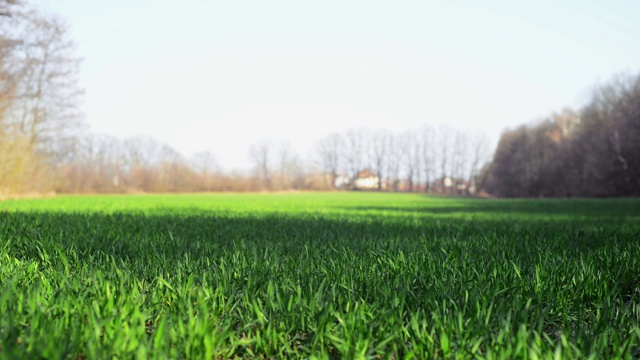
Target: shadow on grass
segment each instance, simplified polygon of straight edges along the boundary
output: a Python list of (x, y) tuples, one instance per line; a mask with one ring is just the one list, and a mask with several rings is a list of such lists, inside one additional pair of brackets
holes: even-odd
[(431, 202), (417, 203), (410, 206), (357, 206), (341, 207), (345, 210), (372, 212), (392, 212), (422, 214), (443, 215), (459, 214), (464, 215), (484, 215), (493, 216), (497, 219), (501, 217), (517, 217), (526, 222), (534, 222), (556, 216), (565, 221), (569, 218), (575, 218), (575, 220), (602, 220), (629, 219), (634, 218), (640, 221), (640, 201), (635, 199), (609, 199), (605, 200), (583, 199), (522, 199), (504, 200), (482, 199), (451, 198), (453, 205), (442, 206), (439, 202)]
[[(287, 254), (323, 254), (342, 251), (351, 251), (364, 254), (382, 251), (422, 252), (426, 251), (467, 252), (485, 252), (491, 249), (513, 252), (514, 256), (525, 253), (535, 257), (542, 251), (547, 255), (571, 256), (605, 247), (614, 248), (638, 241), (638, 226), (619, 226), (614, 223), (602, 222), (595, 224), (588, 222), (547, 222), (535, 220), (516, 222), (494, 219), (467, 220), (452, 218), (427, 219), (416, 221), (410, 217), (392, 218), (349, 215), (340, 217), (336, 215), (322, 216), (312, 214), (293, 216), (270, 214), (255, 216), (234, 214), (212, 215), (196, 209), (190, 212), (172, 214), (98, 213), (80, 214), (58, 213), (28, 213), (14, 212), (0, 213), (0, 249), (7, 244), (15, 257), (39, 259), (40, 255), (38, 248), (57, 248), (74, 251), (82, 257), (103, 253), (128, 262), (139, 262), (141, 267), (148, 260), (159, 260), (168, 266), (187, 257), (193, 260), (208, 258), (214, 260), (223, 253), (236, 252), (254, 252), (257, 257), (264, 252)], [(455, 208), (416, 209), (391, 207), (380, 210), (405, 212), (430, 211), (451, 211)], [(478, 207), (468, 206), (461, 211), (504, 211), (504, 207), (483, 205)], [(525, 210), (522, 206), (507, 204), (507, 209)], [(376, 210), (376, 207), (364, 207), (363, 210)]]
[[(169, 319), (165, 324), (180, 324), (195, 318), (185, 304), (192, 288), (208, 279), (202, 289), (211, 289), (213, 296), (202, 301), (198, 316), (210, 323), (224, 317), (224, 324), (241, 325), (251, 331), (256, 328), (245, 324), (252, 319), (250, 306), (257, 304), (244, 299), (277, 299), (282, 309), (286, 303), (269, 293), (272, 281), (281, 288), (272, 292), (291, 299), (289, 291), (299, 281), (300, 307), (293, 307), (306, 324), (322, 317), (325, 313), (306, 311), (305, 304), (328, 304), (345, 313), (362, 301), (371, 305), (372, 313), (397, 316), (393, 323), (408, 323), (409, 314), (442, 306), (442, 314), (459, 314), (458, 320), (472, 318), (475, 306), (489, 306), (480, 334), (492, 341), (507, 318), (528, 299), (537, 298), (536, 313), (515, 311), (512, 334), (518, 332), (517, 326), (535, 319), (549, 332), (573, 326), (575, 320), (559, 323), (558, 310), (569, 314), (592, 312), (600, 302), (602, 284), (621, 290), (606, 293), (633, 301), (637, 285), (637, 266), (627, 266), (627, 259), (615, 257), (625, 251), (630, 259), (637, 259), (639, 248), (634, 245), (634, 226), (623, 227), (604, 220), (594, 224), (575, 221), (540, 221), (537, 215), (518, 222), (491, 217), (471, 220), (444, 217), (422, 218), (400, 215), (416, 209), (396, 206), (398, 216), (375, 215), (352, 206), (354, 212), (274, 214), (208, 212), (202, 209), (157, 209), (148, 214), (128, 212), (112, 213), (0, 212), (0, 259), (6, 250), (10, 258), (35, 261), (34, 282), (47, 279), (51, 271), (65, 270), (68, 278), (84, 276), (89, 284), (97, 270), (122, 292), (139, 285), (142, 300), (128, 298), (127, 308), (143, 307), (144, 319)], [(98, 289), (96, 284), (79, 302), (80, 307), (107, 302), (108, 287)], [(581, 274), (597, 274), (598, 282), (589, 282), (593, 287), (581, 292), (581, 282), (571, 287), (571, 279)], [(539, 296), (526, 282), (538, 267), (545, 271)], [(273, 318), (290, 326), (297, 318), (288, 316), (289, 310), (273, 310)], [(632, 325), (611, 316), (603, 321), (616, 320), (614, 334), (628, 334)], [(404, 312), (386, 311), (398, 297), (404, 300)], [(357, 325), (377, 330), (376, 317)], [(296, 333), (306, 333), (305, 325), (292, 325)], [(482, 204), (476, 211), (502, 211)], [(96, 330), (113, 323), (100, 318)], [(144, 321), (144, 331), (153, 331), (153, 323)], [(466, 301), (470, 292), (471, 310), (465, 315)], [(572, 300), (559, 307), (556, 298)], [(222, 313), (212, 309), (222, 309), (218, 302), (229, 304)], [(325, 323), (336, 323), (335, 318), (328, 316)], [(37, 286), (25, 281), (20, 287)], [(554, 309), (553, 315), (546, 316), (546, 309)], [(165, 283), (177, 286), (173, 293)], [(590, 252), (595, 256), (577, 259)], [(462, 211), (473, 206), (462, 204)], [(324, 287), (326, 277), (333, 279)], [(453, 315), (444, 321), (456, 321)], [(146, 291), (151, 288), (148, 304)], [(68, 289), (62, 294), (75, 294)], [(114, 311), (112, 317), (123, 316)], [(386, 330), (372, 334), (387, 334)]]

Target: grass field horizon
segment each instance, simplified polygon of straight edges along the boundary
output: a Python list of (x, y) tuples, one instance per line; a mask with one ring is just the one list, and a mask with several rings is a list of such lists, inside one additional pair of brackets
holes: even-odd
[(0, 358), (48, 358), (394, 358), (632, 358), (640, 355), (640, 199), (576, 199), (506, 200), (432, 197), (421, 194), (363, 193), (329, 193), (243, 193), (159, 195), (61, 196), (0, 201)]

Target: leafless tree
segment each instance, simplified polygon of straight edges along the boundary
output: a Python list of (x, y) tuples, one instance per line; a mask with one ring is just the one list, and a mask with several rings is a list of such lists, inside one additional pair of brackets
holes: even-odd
[(422, 144), (414, 130), (409, 130), (399, 135), (400, 147), (402, 154), (402, 167), (405, 171), (405, 177), (408, 182), (408, 191), (413, 192), (416, 186), (419, 186), (420, 182), (420, 175), (422, 164), (422, 147), (421, 149)]
[(352, 186), (355, 186), (356, 180), (358, 173), (366, 167), (368, 145), (366, 136), (367, 134), (366, 130), (362, 129), (354, 129), (347, 131), (345, 137), (344, 148), (344, 155), (346, 168), (350, 178)]
[(393, 134), (389, 139), (389, 144), (387, 152), (387, 184), (390, 185), (393, 191), (398, 191), (400, 183), (400, 173), (402, 168), (402, 164), (404, 156), (403, 141), (401, 134)]
[(298, 156), (295, 152), (289, 141), (281, 141), (274, 145), (277, 151), (278, 171), (277, 182), (276, 187), (283, 190), (292, 188), (294, 180), (299, 174), (301, 170), (300, 163)]
[(493, 160), (486, 173), (486, 188), (497, 196), (619, 196), (640, 195), (640, 162), (636, 156), (640, 151), (640, 76), (617, 79), (596, 89), (590, 102), (577, 114), (566, 109), (560, 114), (554, 114), (540, 122), (503, 133)]
[(473, 188), (474, 191), (477, 188), (476, 179), (475, 179), (484, 163), (488, 160), (489, 150), (489, 143), (488, 139), (484, 133), (477, 133), (470, 138), (470, 145), (471, 151), (470, 156), (470, 166), (468, 182)]
[(77, 71), (79, 62), (73, 53), (73, 43), (67, 39), (66, 28), (61, 20), (55, 16), (45, 15), (25, 5), (16, 7), (17, 1), (1, 1), (0, 10), (5, 16), (0, 17), (0, 135), (4, 148), (2, 154), (4, 164), (14, 164), (4, 174), (7, 185), (9, 177), (33, 190), (51, 190), (43, 188), (44, 178), (53, 187), (54, 178), (43, 174), (47, 169), (51, 171), (62, 161), (66, 161), (75, 144), (75, 133), (81, 124), (76, 101), (80, 93), (77, 83)]
[(432, 128), (428, 126), (423, 126), (422, 130), (420, 131), (420, 135), (423, 165), (422, 168), (424, 174), (425, 184), (425, 191), (427, 192), (430, 190), (431, 182), (434, 178), (435, 164), (436, 157), (434, 151), (435, 153), (435, 136), (434, 132)]
[(167, 145), (155, 139), (145, 136), (137, 136), (124, 140), (122, 147), (122, 154), (120, 162), (122, 171), (127, 174), (127, 185), (135, 189), (143, 191), (171, 191), (171, 189), (185, 188), (185, 176), (188, 172), (189, 165), (183, 156), (174, 149)]
[(450, 141), (452, 129), (447, 126), (442, 126), (438, 128), (437, 138), (438, 136), (439, 153), (438, 153), (440, 165), (440, 177), (443, 179), (449, 175), (448, 171), (450, 164)]
[(78, 85), (77, 76), (80, 60), (74, 55), (75, 45), (67, 37), (67, 27), (61, 19), (50, 15), (44, 16), (32, 8), (12, 14), (14, 26), (5, 35), (12, 43), (6, 59), (9, 70), (14, 75), (15, 87), (15, 101), (9, 110), (10, 119), (16, 131), (25, 136), (33, 146), (37, 147), (39, 151), (49, 151), (62, 148), (62, 144), (69, 144), (72, 140), (81, 124), (81, 115), (78, 111), (78, 100), (82, 93)]
[(66, 176), (58, 190), (65, 192), (113, 192), (123, 184), (122, 155), (122, 141), (114, 137), (103, 134), (87, 134), (77, 140), (72, 157), (73, 158), (66, 162)]
[[(343, 153), (344, 139), (339, 133), (332, 133), (319, 140), (315, 147), (315, 151), (317, 158), (317, 160), (324, 175), (325, 186), (330, 180), (330, 187), (335, 187), (335, 180), (338, 174), (338, 171), (341, 165), (341, 153)], [(329, 173), (330, 179), (326, 178)]]
[(391, 144), (391, 134), (386, 130), (379, 130), (372, 134), (372, 143), (370, 148), (371, 152), (371, 162), (374, 170), (379, 180), (377, 190), (381, 192), (383, 184), (384, 174), (387, 167), (389, 151), (389, 148)]
[(640, 150), (640, 75), (632, 76), (619, 75), (608, 83), (595, 89), (590, 103), (581, 113), (581, 120), (577, 131), (578, 145), (582, 148), (577, 153), (588, 153), (592, 156), (583, 160), (583, 172), (591, 175), (583, 177), (584, 188), (597, 189), (596, 195), (640, 195), (640, 162), (637, 155)]
[(166, 192), (182, 192), (192, 190), (191, 181), (191, 173), (189, 165), (184, 156), (170, 146), (163, 144), (164, 145), (161, 149), (161, 153), (164, 160), (160, 168), (158, 185), (159, 189), (155, 191)]
[(252, 161), (263, 183), (264, 188), (267, 190), (271, 190), (272, 186), (272, 179), (271, 168), (275, 155), (272, 141), (265, 139), (251, 146), (249, 153), (250, 160)]
[(458, 129), (453, 132), (453, 139), (451, 153), (451, 175), (453, 182), (453, 191), (458, 191), (459, 182), (463, 181), (466, 177), (466, 170), (469, 159), (468, 148), (468, 141), (466, 133)]
[(206, 150), (195, 153), (191, 158), (191, 163), (196, 172), (202, 177), (202, 190), (208, 191), (212, 191), (213, 180), (218, 170), (218, 165), (216, 157), (213, 153), (207, 150)]

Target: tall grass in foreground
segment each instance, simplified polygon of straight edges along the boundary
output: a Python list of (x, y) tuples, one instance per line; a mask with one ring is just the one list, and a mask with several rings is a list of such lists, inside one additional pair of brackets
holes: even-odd
[(589, 201), (500, 201), (439, 199), (398, 194), (336, 194), (246, 195), (200, 196), (76, 197), (0, 202), (0, 358), (325, 358), (416, 358), (639, 358), (640, 352), (640, 202), (631, 200)]

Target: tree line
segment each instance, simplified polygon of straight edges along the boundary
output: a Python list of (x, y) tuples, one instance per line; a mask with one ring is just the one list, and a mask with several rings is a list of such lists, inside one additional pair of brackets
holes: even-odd
[[(488, 137), (476, 132), (463, 131), (446, 126), (434, 127), (426, 125), (419, 128), (398, 132), (386, 130), (352, 129), (342, 133), (337, 132), (326, 135), (315, 144), (308, 161), (313, 171), (321, 177), (324, 189), (407, 191), (467, 193), (482, 165), (486, 163), (490, 154)], [(277, 189), (286, 188), (288, 184), (295, 184), (295, 180), (301, 173), (301, 162), (298, 156), (293, 154), (287, 142), (274, 142), (270, 140), (265, 140), (252, 146), (250, 152), (255, 170), (255, 175), (260, 178), (264, 189)], [(359, 184), (358, 180), (364, 177), (373, 179), (371, 183)]]
[(594, 90), (588, 103), (579, 111), (568, 109), (555, 113), (536, 124), (523, 126), (504, 132), (499, 141), (493, 160), (482, 172), (482, 186), (493, 195), (503, 197), (589, 197), (640, 196), (640, 74), (634, 75), (620, 75)]
[(640, 196), (640, 75), (621, 76), (595, 89), (589, 102), (579, 111), (565, 109), (533, 124), (525, 125), (504, 132), (494, 153), (487, 137), (477, 132), (463, 131), (446, 126), (432, 127), (427, 125), (403, 131), (356, 129), (326, 135), (315, 144), (310, 154), (304, 158), (293, 149), (289, 142), (266, 139), (251, 145), (248, 155), (253, 167), (251, 172), (227, 172), (218, 166), (214, 155), (206, 150), (187, 158), (166, 144), (147, 137), (124, 139), (91, 133), (77, 108), (83, 92), (76, 80), (81, 59), (76, 56), (64, 22), (58, 16), (43, 13), (26, 3), (18, 0), (0, 0), (0, 195), (29, 192), (66, 192), (71, 193), (118, 192), (261, 191), (297, 190), (361, 190), (429, 192), (451, 194), (476, 194), (483, 192), (502, 197)]
[[(333, 133), (319, 140), (307, 158), (302, 158), (287, 141), (262, 140), (250, 147), (248, 154), (253, 166), (250, 171), (227, 172), (219, 166), (213, 153), (203, 151), (187, 157), (162, 142), (143, 136), (121, 139), (107, 135), (87, 134), (77, 137), (63, 159), (57, 164), (52, 191), (67, 193), (167, 192), (248, 191), (323, 190), (345, 189), (352, 190), (422, 191), (455, 192), (455, 185), (468, 184), (469, 179), (475, 176), (488, 155), (488, 143), (485, 138), (446, 127), (434, 129), (425, 126), (418, 131), (409, 131), (397, 134), (387, 131), (351, 130), (343, 134)], [(375, 187), (358, 188), (355, 181), (363, 171), (370, 173), (381, 179)], [(426, 184), (437, 185), (436, 179), (443, 176), (453, 179), (445, 188), (443, 183), (437, 188)], [(445, 134), (450, 141), (447, 147), (436, 134)], [(340, 175), (349, 180), (343, 186), (335, 183)], [(446, 161), (435, 160), (444, 153)], [(458, 150), (450, 151), (448, 146), (455, 146)]]
[[(107, 135), (91, 134), (77, 109), (83, 93), (76, 80), (81, 59), (74, 54), (74, 43), (69, 39), (66, 25), (58, 16), (41, 12), (27, 3), (14, 0), (0, 0), (0, 153), (0, 193), (49, 192), (148, 192), (302, 190), (358, 189), (357, 178), (365, 171), (379, 179), (372, 190), (430, 191), (437, 183), (437, 179), (447, 177), (453, 179), (439, 190), (471, 181), (488, 154), (486, 138), (446, 127), (435, 129), (426, 126), (401, 133), (355, 129), (342, 133), (331, 134), (319, 141), (311, 155), (304, 159), (286, 142), (263, 140), (252, 146), (248, 154), (254, 166), (252, 172), (225, 172), (217, 165), (214, 155), (206, 151), (187, 158), (167, 145), (147, 137), (119, 139)], [(340, 185), (335, 181), (341, 177), (347, 180)]]

